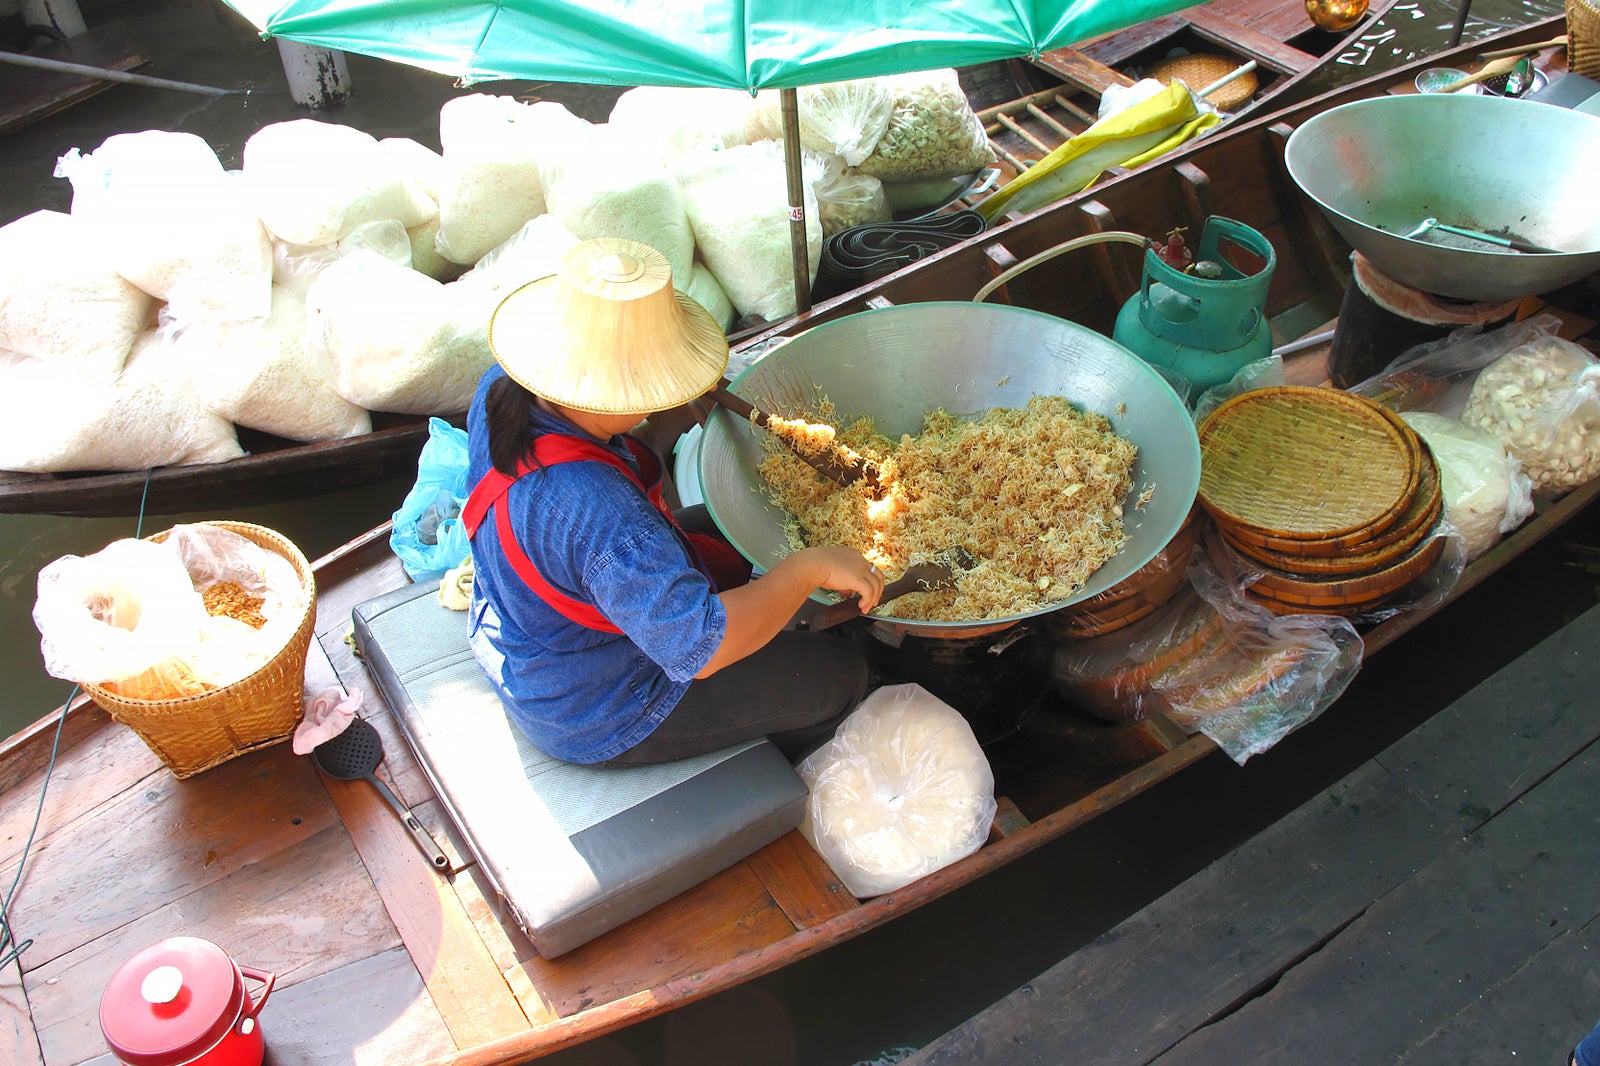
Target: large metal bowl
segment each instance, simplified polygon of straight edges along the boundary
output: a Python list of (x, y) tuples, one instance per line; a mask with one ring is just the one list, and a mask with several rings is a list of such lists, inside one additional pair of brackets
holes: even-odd
[[(1108, 590), (1149, 562), (1174, 537), (1196, 498), (1201, 460), (1196, 432), (1183, 401), (1157, 372), (1122, 346), (1083, 326), (1042, 313), (1003, 305), (935, 302), (902, 305), (848, 316), (816, 327), (767, 355), (734, 379), (734, 391), (762, 410), (790, 416), (813, 410), (820, 395), (829, 398), (843, 417), (870, 414), (886, 436), (920, 432), (925, 413), (941, 407), (956, 415), (977, 416), (995, 406), (1020, 407), (1035, 395), (1063, 395), (1083, 408), (1103, 414), (1138, 450), (1131, 497), (1153, 484), (1153, 497), (1140, 509), (1130, 497), (1124, 510), (1125, 546), (1075, 594), (1044, 609), (997, 620), (905, 623), (898, 628), (921, 635), (968, 636), (998, 629)], [(781, 510), (768, 501), (757, 467), (764, 454), (760, 429), (719, 409), (706, 423), (699, 459), (702, 491), (714, 521), (734, 545), (756, 565), (768, 567), (788, 553)]]
[[(1289, 138), (1285, 158), (1292, 178), (1324, 211), (1337, 231), (1383, 273), (1421, 291), (1464, 300), (1502, 300), (1548, 292), (1600, 270), (1600, 198), (1595, 195), (1596, 174), (1600, 174), (1600, 118), (1558, 107), (1509, 98), (1449, 94), (1389, 96), (1342, 104), (1304, 122)], [(1451, 246), (1403, 236), (1428, 217), (1479, 232), (1514, 235), (1537, 245), (1559, 249), (1561, 254), (1532, 254)]]

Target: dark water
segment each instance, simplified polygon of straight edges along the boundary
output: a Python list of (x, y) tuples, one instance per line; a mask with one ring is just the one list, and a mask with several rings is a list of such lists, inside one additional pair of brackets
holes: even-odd
[[(720, 996), (546, 1060), (567, 1066), (683, 1064), (841, 1064), (895, 1061), (1034, 976), (1335, 779), (1596, 599), (1594, 577), (1569, 567), (1560, 543), (1551, 542), (1368, 665), (1335, 710), (1241, 769), (1219, 755), (981, 882), (846, 945)], [(299, 117), (284, 93), (276, 49), (259, 41), (238, 17), (212, 0), (82, 0), (90, 26), (120, 17), (154, 57), (154, 75), (205, 84), (260, 87), (254, 94), (213, 98), (122, 85), (0, 140), (0, 224), (40, 208), (67, 210), (71, 189), (50, 174), (56, 158), (73, 146), (88, 152), (114, 133), (161, 127), (205, 136), (228, 165), (236, 165), (244, 137), (268, 122)], [(0, 735), (10, 734), (64, 699), (71, 685), (44, 675), (30, 616), (38, 567), (65, 553), (85, 554), (136, 531), (136, 520), (0, 516), (0, 670), (9, 682), (0, 710)], [(270, 507), (145, 517), (146, 534), (182, 517), (243, 519), (282, 530), (312, 558), (389, 517), (407, 488), (397, 482)], [(323, 116), (385, 136), (410, 136), (437, 148), (437, 107), (458, 90), (446, 78), (351, 56), (354, 97), (343, 110)], [(1442, 45), (1455, 9), (1433, 0), (1400, 6), (1341, 59), (1356, 74), (1391, 67)], [(1523, 0), (1478, 0), (1467, 30), (1469, 37), (1559, 11), (1561, 5)], [(562, 99), (584, 116), (602, 120), (616, 91), (511, 84), (490, 89)], [(1584, 520), (1571, 536), (1590, 545), (1600, 540), (1594, 520)]]

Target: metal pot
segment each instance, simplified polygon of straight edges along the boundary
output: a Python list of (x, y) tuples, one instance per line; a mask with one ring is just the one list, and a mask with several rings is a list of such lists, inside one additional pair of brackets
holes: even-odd
[[(260, 1066), (266, 1049), (257, 1016), (272, 991), (276, 975), (239, 965), (215, 943), (196, 937), (179, 936), (159, 942), (134, 955), (113, 974), (102, 995), (99, 1013), (103, 1035), (116, 1058), (129, 1066)], [(264, 983), (259, 995), (253, 1002), (245, 991), (244, 978)]]
[[(1336, 230), (1384, 274), (1424, 292), (1466, 301), (1505, 300), (1552, 291), (1600, 270), (1600, 200), (1593, 195), (1594, 175), (1600, 172), (1600, 118), (1558, 107), (1493, 96), (1419, 95), (1386, 96), (1345, 104), (1312, 117), (1296, 129), (1287, 142), (1286, 165), (1294, 180), (1322, 209)], [(1559, 254), (1530, 254), (1487, 248), (1455, 247), (1403, 236), (1429, 217), (1484, 233), (1515, 235), (1531, 243), (1561, 250)]]
[[(870, 414), (889, 437), (920, 431), (924, 415), (940, 406), (955, 415), (977, 416), (994, 406), (1021, 407), (1034, 395), (1062, 395), (1086, 409), (1100, 413), (1139, 450), (1130, 497), (1153, 484), (1154, 494), (1144, 507), (1124, 506), (1125, 546), (1076, 593), (1046, 608), (1000, 619), (942, 622), (885, 620), (873, 624), (898, 634), (966, 638), (991, 633), (1107, 590), (1141, 568), (1169, 542), (1185, 520), (1199, 487), (1199, 449), (1195, 430), (1183, 401), (1153, 368), (1126, 349), (1087, 327), (1039, 312), (998, 304), (929, 302), (858, 313), (815, 327), (766, 355), (734, 379), (734, 391), (763, 410), (782, 415), (800, 414), (825, 395), (843, 415)], [(712, 517), (731, 542), (756, 565), (769, 567), (789, 551), (783, 528), (784, 513), (768, 501), (757, 469), (764, 453), (759, 429), (719, 409), (706, 423), (699, 456), (701, 488)]]

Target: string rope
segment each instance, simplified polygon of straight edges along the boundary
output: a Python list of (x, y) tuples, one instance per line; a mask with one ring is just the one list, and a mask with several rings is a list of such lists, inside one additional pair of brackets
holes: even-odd
[[(19, 855), (15, 877), (0, 905), (0, 969), (18, 962), (20, 975), (20, 957), (33, 943), (32, 937), (18, 942), (10, 921), (12, 902), (19, 888), (30, 852), (40, 824), (50, 781), (58, 759), (60, 743), (68, 711), (81, 688), (75, 684), (60, 710), (34, 816), (28, 835)], [(147, 469), (135, 526), (135, 539), (141, 537), (150, 480), (154, 471)]]

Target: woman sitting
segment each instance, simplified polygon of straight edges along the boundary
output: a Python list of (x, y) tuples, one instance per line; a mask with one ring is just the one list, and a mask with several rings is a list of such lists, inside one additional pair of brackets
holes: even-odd
[(765, 735), (793, 760), (823, 741), (863, 696), (868, 677), (861, 655), (844, 638), (783, 628), (818, 587), (859, 595), (863, 611), (878, 603), (883, 578), (857, 551), (839, 546), (793, 552), (753, 582), (748, 564), (703, 519), (682, 521), (661, 502), (661, 460), (628, 431), (650, 414), (683, 405), (717, 386), (727, 366), (727, 339), (701, 306), (674, 290), (665, 257), (637, 241), (602, 239), (579, 243), (565, 255), (559, 274), (527, 284), (507, 297), (491, 319), (490, 342), (499, 365), (484, 374), (468, 417), (471, 495), (463, 516), (471, 541), (476, 576), (471, 611), (473, 651), (527, 739), (548, 755), (577, 764), (634, 765), (681, 759)]

